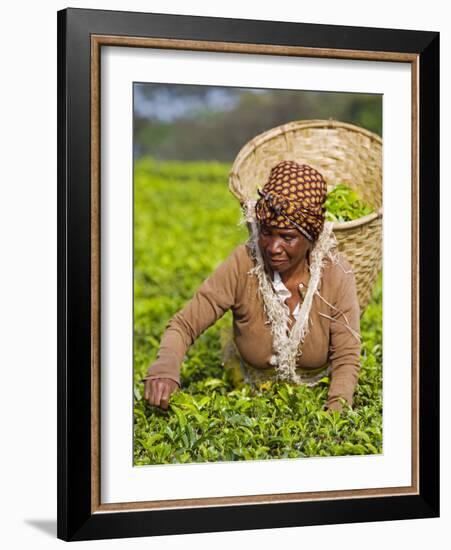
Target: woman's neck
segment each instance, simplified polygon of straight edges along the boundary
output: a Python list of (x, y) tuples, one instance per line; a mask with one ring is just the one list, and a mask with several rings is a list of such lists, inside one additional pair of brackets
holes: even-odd
[[(310, 253), (308, 252), (305, 258), (295, 266), (283, 272), (279, 272), (281, 279), (285, 286), (292, 285), (290, 284), (297, 285), (302, 281), (306, 283), (308, 282), (303, 280), (309, 277)], [(271, 269), (271, 275), (274, 279), (274, 273)]]

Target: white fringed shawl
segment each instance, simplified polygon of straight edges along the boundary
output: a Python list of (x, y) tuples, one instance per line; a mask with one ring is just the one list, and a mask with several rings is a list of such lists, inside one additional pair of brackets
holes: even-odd
[(248, 242), (256, 265), (248, 272), (257, 276), (260, 293), (263, 299), (264, 309), (271, 327), (275, 355), (270, 359), (275, 368), (279, 379), (299, 384), (306, 380), (296, 372), (296, 365), (298, 357), (302, 354), (301, 346), (309, 330), (309, 316), (314, 296), (318, 291), (318, 287), (327, 256), (334, 263), (338, 262), (334, 252), (337, 242), (332, 231), (333, 222), (325, 222), (324, 227), (311, 252), (310, 279), (307, 291), (300, 310), (299, 316), (290, 332), (288, 328), (290, 313), (289, 307), (279, 299), (273, 288), (269, 276), (265, 270), (263, 258), (258, 243), (258, 228), (255, 216), (255, 200), (245, 202), (242, 223), (247, 222), (251, 225), (251, 235)]

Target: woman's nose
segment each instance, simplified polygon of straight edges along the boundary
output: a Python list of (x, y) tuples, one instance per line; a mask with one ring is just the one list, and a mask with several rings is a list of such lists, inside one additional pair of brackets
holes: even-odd
[(269, 242), (267, 248), (267, 250), (270, 254), (275, 255), (281, 251), (281, 242), (279, 238), (271, 238)]

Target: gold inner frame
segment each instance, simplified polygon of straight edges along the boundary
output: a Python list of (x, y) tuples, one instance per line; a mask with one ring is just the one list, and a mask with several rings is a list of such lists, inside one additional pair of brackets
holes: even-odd
[[(415, 54), (353, 50), (340, 50), (291, 46), (268, 45), (170, 39), (101, 35), (91, 35), (91, 42), (91, 340), (91, 514), (122, 511), (204, 507), (215, 506), (259, 504), (282, 502), (303, 502), (315, 500), (323, 500), (410, 495), (419, 495), (419, 148), (419, 56)], [(412, 134), (411, 138), (412, 186), (411, 197), (412, 219), (412, 264), (411, 268), (412, 284), (412, 366), (412, 386), (411, 390), (412, 414), (411, 454), (412, 470), (411, 486), (405, 487), (392, 487), (382, 488), (255, 495), (132, 502), (102, 504), (100, 500), (100, 204), (100, 155), (101, 151), (100, 134), (100, 89), (101, 75), (100, 58), (102, 46), (132, 47), (273, 55), (401, 62), (411, 63)]]

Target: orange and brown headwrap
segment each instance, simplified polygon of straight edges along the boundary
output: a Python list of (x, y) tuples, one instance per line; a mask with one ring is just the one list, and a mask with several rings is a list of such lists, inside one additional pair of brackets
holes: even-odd
[(256, 217), (259, 222), (271, 227), (284, 228), (296, 227), (306, 238), (313, 242), (317, 239), (323, 229), (325, 217), (325, 209), (324, 204), (327, 193), (327, 186), (323, 177), (317, 170), (306, 164), (301, 165), (294, 161), (282, 161), (271, 169), (269, 178), (262, 190), (258, 190), (260, 197), (256, 204)]

